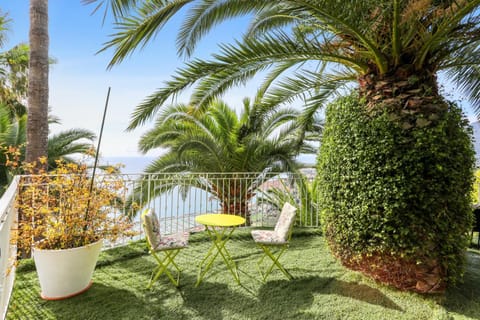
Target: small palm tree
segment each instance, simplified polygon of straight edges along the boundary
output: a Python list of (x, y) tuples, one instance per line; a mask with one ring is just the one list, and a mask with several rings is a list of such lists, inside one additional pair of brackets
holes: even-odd
[(280, 185), (269, 188), (259, 194), (259, 203), (264, 203), (273, 207), (279, 212), (286, 201), (297, 207), (297, 212), (299, 219), (301, 225), (309, 226), (318, 224), (318, 216), (316, 213), (320, 211), (318, 192), (318, 180), (313, 177), (310, 177), (300, 170), (296, 170), (285, 179), (279, 179)]
[[(24, 160), (25, 150), (27, 114), (12, 117), (10, 108), (0, 103), (0, 146), (5, 152), (0, 152), (0, 187), (2, 191), (11, 181), (14, 175), (18, 173), (14, 168), (19, 168)], [(48, 148), (48, 169), (54, 169), (57, 165), (56, 160), (63, 159), (68, 162), (77, 162), (70, 156), (81, 154), (87, 155), (91, 153), (92, 148), (91, 143), (95, 138), (95, 134), (88, 130), (82, 129), (71, 129), (50, 136)], [(53, 118), (49, 119), (51, 123), (58, 123), (58, 119)], [(8, 164), (7, 157), (12, 161), (16, 161), (16, 164)]]
[[(215, 100), (202, 112), (191, 106), (179, 104), (168, 107), (158, 117), (153, 128), (143, 135), (139, 143), (141, 151), (145, 152), (157, 148), (165, 148), (167, 152), (154, 161), (146, 168), (145, 172), (158, 174), (167, 173), (180, 173), (193, 176), (189, 185), (207, 190), (219, 200), (224, 213), (245, 215), (249, 221), (247, 202), (255, 195), (255, 191), (263, 177), (262, 173), (289, 170), (297, 166), (295, 159), (300, 153), (312, 153), (316, 149), (303, 141), (303, 131), (294, 123), (299, 114), (298, 110), (286, 108), (273, 112), (265, 112), (250, 103), (249, 99), (245, 99), (241, 115), (237, 116), (234, 110), (221, 101)], [(150, 196), (156, 196), (178, 185), (173, 180), (171, 185), (164, 185), (155, 189), (143, 185), (137, 190), (150, 190)], [(149, 198), (136, 193), (135, 199)], [(197, 178), (199, 173), (208, 173), (205, 177)]]
[(26, 113), (27, 83), (29, 56), (29, 49), (27, 44), (20, 44), (7, 51), (0, 53), (0, 103), (4, 104), (10, 108), (12, 117), (16, 114), (21, 116), (22, 114)]

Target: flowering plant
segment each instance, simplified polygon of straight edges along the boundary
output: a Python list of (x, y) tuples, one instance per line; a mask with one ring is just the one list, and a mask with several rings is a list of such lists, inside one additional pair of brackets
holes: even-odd
[[(126, 192), (126, 187), (121, 177), (114, 175), (103, 175), (96, 178), (94, 183), (89, 175), (88, 167), (84, 164), (68, 163), (60, 160), (56, 162), (56, 169), (50, 172), (39, 170), (35, 163), (23, 165), (25, 175), (21, 178), (17, 201), (17, 207), (19, 211), (19, 226), (18, 243), (19, 249), (25, 253), (29, 252), (32, 245), (40, 249), (63, 249), (79, 247), (104, 239), (114, 242), (119, 236), (134, 235), (131, 230), (132, 224), (128, 217), (120, 213), (119, 207), (123, 203), (122, 199)], [(47, 159), (40, 159), (41, 163)]]

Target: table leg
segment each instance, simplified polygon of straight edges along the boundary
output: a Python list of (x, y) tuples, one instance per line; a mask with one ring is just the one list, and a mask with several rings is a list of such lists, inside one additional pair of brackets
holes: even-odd
[(229, 228), (223, 228), (215, 229), (214, 227), (210, 227), (206, 226), (206, 230), (213, 242), (211, 246), (204, 259), (199, 263), (199, 269), (195, 286), (198, 286), (202, 281), (205, 275), (210, 269), (212, 266), (214, 261), (220, 253), (227, 267), (232, 274), (237, 283), (240, 284), (237, 268), (235, 263), (225, 246), (234, 230), (235, 230), (235, 227)]

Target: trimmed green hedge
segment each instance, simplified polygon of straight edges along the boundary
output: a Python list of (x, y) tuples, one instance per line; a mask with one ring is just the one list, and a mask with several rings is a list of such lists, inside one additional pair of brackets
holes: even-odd
[[(436, 113), (425, 120), (417, 120), (413, 126), (405, 125), (407, 117), (402, 118), (385, 110), (374, 115), (367, 114), (365, 106), (355, 94), (334, 102), (327, 108), (326, 121), (318, 162), (320, 202), (323, 209), (323, 224), (328, 241), (333, 252), (346, 266), (363, 272), (380, 281), (394, 285), (399, 288), (424, 292), (429, 291), (443, 291), (447, 284), (455, 281), (462, 275), (464, 264), (464, 253), (468, 243), (468, 236), (472, 221), (471, 202), (470, 196), (473, 178), (474, 153), (471, 141), (471, 129), (458, 107), (450, 103), (442, 102)], [(417, 115), (408, 115), (408, 121), (412, 122), (413, 117), (422, 118)]]

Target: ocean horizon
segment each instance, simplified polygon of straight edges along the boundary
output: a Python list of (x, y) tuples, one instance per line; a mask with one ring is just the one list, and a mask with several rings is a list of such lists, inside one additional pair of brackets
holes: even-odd
[[(140, 174), (144, 172), (145, 168), (158, 157), (152, 156), (127, 156), (125, 157), (105, 157), (100, 160), (100, 164), (105, 165), (115, 165), (122, 164), (121, 172), (125, 174)], [(300, 155), (298, 158), (302, 163), (314, 165), (316, 156), (314, 155)]]
[(106, 157), (102, 158), (100, 163), (103, 165), (117, 165), (122, 164), (121, 172), (125, 174), (139, 174), (143, 173), (145, 168), (153, 161), (158, 157), (151, 156), (127, 156), (125, 157)]

